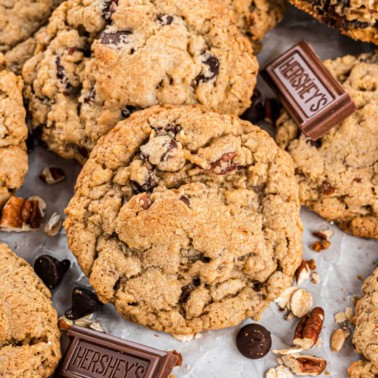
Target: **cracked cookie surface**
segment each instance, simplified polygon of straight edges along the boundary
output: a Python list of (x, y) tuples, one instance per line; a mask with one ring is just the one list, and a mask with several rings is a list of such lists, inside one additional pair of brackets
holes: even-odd
[(329, 221), (336, 221), (341, 229), (357, 236), (371, 238), (378, 238), (378, 86), (378, 53), (347, 56), (331, 61), (325, 61), (325, 65), (338, 80), (357, 106), (357, 111), (316, 142), (312, 142), (301, 133), (293, 120), (285, 112), (276, 123), (278, 128), (276, 137), (277, 143), (291, 154), (297, 167), (296, 174), (300, 188), (300, 197), (302, 204), (308, 207)]
[(26, 141), (28, 132), (25, 120), (26, 113), (24, 108), (22, 95), (23, 83), (22, 79), (14, 74), (5, 70), (0, 70), (0, 210), (9, 197), (13, 194), (21, 187), (28, 171), (28, 159), (25, 140)]
[(76, 193), (66, 210), (67, 218), (65, 224), (69, 246), (99, 297), (105, 303), (112, 302), (123, 317), (154, 329), (174, 334), (189, 334), (236, 325), (247, 317), (259, 318), (263, 310), (291, 284), (293, 275), (301, 260), (301, 238), (302, 228), (299, 216), (298, 187), (294, 177), (294, 167), (291, 159), (263, 130), (235, 117), (208, 112), (203, 106), (156, 107), (135, 113), (127, 120), (121, 122), (98, 143), (80, 174), (76, 187)]
[(42, 127), (42, 138), (53, 151), (66, 158), (74, 158), (81, 162), (85, 160), (99, 138), (113, 128), (118, 121), (128, 117), (136, 110), (160, 104), (202, 104), (213, 110), (226, 113), (241, 114), (249, 105), (256, 79), (258, 64), (247, 38), (237, 29), (228, 12), (219, 1), (208, 0), (156, 1), (118, 0), (118, 2), (106, 0), (67, 0), (55, 11), (44, 34), (39, 40), (36, 55), (24, 65), (23, 75), (27, 85), (25, 93), (28, 101), (34, 127)]
[(311, 15), (315, 18), (331, 27), (337, 28), (342, 33), (357, 40), (374, 43), (378, 46), (378, 4), (376, 0), (356, 0), (352, 1), (348, 0), (288, 0), (295, 6)]
[(0, 0), (0, 53), (4, 53), (9, 64), (9, 68), (14, 71), (19, 71), (24, 62), (33, 55), (34, 49), (36, 44), (33, 38), (33, 34), (42, 26), (46, 23), (55, 7), (62, 1), (60, 0)]
[(233, 12), (236, 19), (236, 23), (239, 29), (248, 36), (252, 43), (254, 51), (257, 52), (261, 50), (261, 43), (267, 32), (275, 27), (283, 18), (286, 8), (286, 0), (220, 0)]
[(362, 287), (363, 297), (356, 303), (355, 318), (356, 326), (353, 337), (353, 341), (357, 353), (361, 354), (367, 359), (364, 361), (358, 361), (353, 363), (348, 370), (348, 373), (351, 378), (375, 378), (378, 374), (378, 337), (377, 333), (378, 327), (378, 267), (369, 278), (367, 278)]
[(33, 268), (25, 261), (17, 256), (4, 244), (0, 244), (0, 376), (5, 377), (22, 377), (41, 378), (51, 376), (55, 370), (60, 358), (60, 332), (57, 326), (57, 314), (51, 303), (51, 293), (34, 272)]

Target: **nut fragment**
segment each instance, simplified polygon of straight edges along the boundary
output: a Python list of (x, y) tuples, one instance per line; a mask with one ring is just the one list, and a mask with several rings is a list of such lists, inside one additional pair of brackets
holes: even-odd
[(56, 212), (54, 212), (50, 218), (44, 229), (44, 231), (47, 235), (52, 236), (54, 236), (58, 234), (59, 233), (63, 223), (63, 220), (60, 214)]
[(296, 281), (298, 286), (302, 284), (305, 280), (309, 279), (310, 275), (310, 268), (307, 262), (308, 261), (303, 260), (295, 273), (295, 275)]
[(273, 350), (273, 353), (279, 355), (280, 355), (297, 354), (301, 352), (302, 352), (303, 349), (299, 347), (292, 347), (290, 348), (278, 350)]
[(311, 311), (310, 315), (307, 315), (302, 318), (296, 328), (294, 337), (293, 344), (300, 347), (304, 349), (311, 349), (317, 342), (319, 338), (322, 329), (324, 318), (324, 312), (322, 308), (316, 307)]
[(331, 350), (334, 352), (339, 352), (342, 348), (346, 339), (350, 336), (350, 330), (347, 328), (343, 329), (338, 329), (334, 331), (331, 337)]
[(65, 175), (62, 169), (54, 167), (48, 167), (44, 169), (43, 169), (39, 177), (43, 182), (49, 185), (55, 184), (61, 182), (65, 179)]
[(330, 241), (326, 240), (321, 240), (323, 241), (315, 241), (315, 242), (312, 247), (313, 250), (317, 252), (319, 252), (323, 250), (325, 250), (329, 248), (331, 244)]
[(290, 301), (290, 308), (294, 316), (301, 318), (307, 314), (311, 308), (313, 302), (311, 293), (303, 289), (299, 289), (292, 294)]
[(181, 342), (185, 342), (190, 341), (196, 336), (193, 335), (172, 335), (175, 339)]
[(301, 376), (317, 376), (321, 374), (326, 369), (327, 363), (325, 359), (318, 357), (312, 356), (308, 356), (296, 354), (291, 354), (282, 357), (283, 364), (291, 370), (295, 374)]
[(46, 205), (45, 201), (41, 198), (37, 196), (33, 196), (26, 199), (26, 200), (22, 198), (13, 196), (7, 202), (4, 207), (0, 221), (0, 228), (4, 231), (13, 231), (18, 232), (34, 230), (38, 229), (42, 222)]
[(274, 303), (275, 302), (281, 309), (289, 308), (291, 298), (293, 293), (298, 290), (296, 287), (289, 287), (281, 294), (279, 298), (275, 299)]
[(314, 232), (313, 235), (323, 240), (328, 240), (332, 237), (333, 233), (333, 230), (331, 229), (326, 229), (328, 230), (318, 231)]
[(269, 369), (266, 374), (266, 378), (293, 378), (293, 376), (289, 369), (282, 365), (277, 366), (279, 367)]
[(58, 320), (58, 328), (62, 331), (67, 331), (74, 325), (76, 325), (84, 328), (88, 328), (101, 332), (105, 333), (105, 332), (100, 322), (93, 320), (93, 314), (91, 314), (75, 320), (70, 320), (65, 315), (61, 316)]
[(312, 272), (311, 278), (311, 282), (314, 284), (318, 284), (320, 281), (320, 277), (319, 273), (315, 272), (313, 274)]
[(339, 312), (335, 314), (335, 322), (338, 324), (346, 322), (347, 318), (345, 313), (343, 312)]

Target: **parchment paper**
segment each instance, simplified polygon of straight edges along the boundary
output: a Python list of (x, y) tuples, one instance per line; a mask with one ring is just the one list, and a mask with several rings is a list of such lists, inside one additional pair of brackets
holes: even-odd
[[(377, 264), (378, 245), (376, 241), (356, 238), (343, 233), (335, 225), (330, 225), (319, 217), (303, 208), (301, 214), (305, 229), (303, 237), (304, 257), (315, 259), (320, 277), (320, 283), (316, 285), (308, 281), (302, 286), (310, 291), (314, 298), (314, 306), (321, 306), (325, 312), (324, 328), (321, 335), (323, 346), (319, 348), (314, 348), (309, 352), (324, 357), (328, 360), (327, 377), (347, 377), (346, 370), (350, 363), (359, 358), (353, 351), (350, 338), (340, 353), (331, 353), (329, 343), (330, 335), (335, 328), (334, 314), (352, 305), (354, 295), (359, 295), (362, 282), (360, 277), (367, 278)], [(175, 349), (183, 355), (183, 366), (174, 371), (175, 377), (210, 377), (229, 378), (246, 377), (257, 378), (264, 377), (267, 369), (277, 365), (275, 355), (271, 352), (263, 359), (255, 361), (245, 358), (237, 351), (234, 340), (239, 327), (204, 333), (200, 338), (187, 342), (180, 342), (168, 335), (156, 332), (123, 320), (115, 312), (109, 304), (96, 313), (97, 318), (108, 333), (161, 349)], [(299, 41), (304, 39), (311, 43), (321, 58), (333, 58), (350, 53), (359, 53), (373, 50), (372, 46), (341, 36), (338, 32), (316, 22), (306, 15), (290, 7), (283, 23), (266, 37), (263, 50), (259, 57), (262, 66)], [(30, 155), (30, 171), (25, 185), (19, 192), (20, 196), (39, 195), (47, 201), (47, 210), (46, 221), (55, 210), (63, 215), (63, 211), (73, 192), (74, 183), (80, 168), (76, 163), (62, 159), (38, 146)], [(18, 234), (0, 232), (0, 239), (8, 244), (22, 257), (31, 263), (41, 254), (50, 254), (60, 259), (67, 258), (71, 260), (72, 266), (59, 287), (54, 291), (53, 300), (60, 315), (70, 306), (72, 288), (77, 284), (88, 285), (74, 258), (68, 249), (64, 230), (57, 236), (51, 238), (44, 234), (41, 227), (41, 231)], [(278, 311), (277, 305), (273, 303), (262, 316), (261, 323), (273, 333), (273, 349), (285, 348), (290, 345), (297, 320), (286, 321), (282, 312)], [(318, 254), (310, 250), (309, 245), (315, 241), (311, 232), (331, 228), (335, 231), (330, 249)], [(47, 166), (61, 167), (67, 175), (67, 181), (48, 187), (38, 179), (39, 172)], [(258, 88), (267, 95), (268, 88), (259, 80)]]

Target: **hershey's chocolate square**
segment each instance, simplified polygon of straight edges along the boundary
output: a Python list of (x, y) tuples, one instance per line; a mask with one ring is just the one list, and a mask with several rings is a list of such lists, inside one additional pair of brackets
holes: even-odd
[(325, 67), (323, 63), (306, 42), (302, 41), (283, 54), (267, 66), (262, 72), (262, 76), (274, 91), (281, 102), (302, 131), (309, 137), (314, 140), (318, 139), (330, 129), (335, 126), (354, 112), (356, 108), (350, 97), (344, 90), (340, 84)]

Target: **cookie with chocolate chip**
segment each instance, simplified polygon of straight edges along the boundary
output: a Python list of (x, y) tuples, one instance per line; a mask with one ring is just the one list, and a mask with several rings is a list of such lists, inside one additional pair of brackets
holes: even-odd
[(232, 326), (249, 317), (258, 318), (265, 308), (290, 285), (295, 271), (301, 261), (301, 238), (302, 228), (299, 216), (298, 186), (295, 179), (293, 161), (263, 130), (234, 116), (216, 114), (197, 105), (156, 107), (132, 114), (128, 120), (122, 121), (98, 143), (84, 167), (77, 182), (75, 195), (66, 210), (67, 218), (65, 224), (69, 246), (102, 302), (114, 304), (117, 311), (125, 318), (151, 328), (174, 334), (192, 334), (206, 330)]
[(28, 171), (28, 158), (26, 148), (26, 141), (28, 133), (27, 127), (25, 121), (26, 112), (23, 103), (22, 93), (23, 85), (22, 79), (11, 72), (0, 69), (0, 210), (12, 194), (13, 194), (21, 187)]
[(371, 238), (378, 238), (378, 86), (378, 52), (356, 56), (348, 56), (324, 62), (326, 66), (351, 97), (357, 107), (356, 112), (327, 133), (320, 139), (314, 142), (302, 134), (295, 123), (286, 112), (281, 117), (278, 121), (278, 129), (276, 139), (279, 145), (290, 153), (296, 165), (296, 175), (300, 188), (300, 196), (301, 202), (327, 220), (337, 222), (341, 229), (357, 236)]
[(378, 7), (376, 1), (366, 0), (318, 0), (314, 1), (304, 0), (289, 0), (293, 5), (313, 16), (318, 20), (326, 24), (331, 27), (337, 28), (340, 32), (354, 39), (366, 42), (371, 42), (378, 45)]
[(351, 378), (375, 378), (378, 374), (378, 349), (377, 338), (378, 316), (378, 304), (377, 300), (378, 292), (378, 267), (369, 278), (367, 278), (362, 287), (363, 297), (357, 302), (355, 312), (355, 321), (356, 325), (353, 337), (353, 343), (355, 346), (356, 352), (362, 354), (365, 359), (353, 363), (348, 370), (348, 373)]
[(253, 48), (255, 52), (259, 52), (261, 49), (261, 43), (267, 32), (275, 27), (282, 19), (286, 9), (286, 0), (220, 0), (233, 12), (238, 28), (249, 37), (252, 42)]
[(0, 376), (5, 377), (21, 377), (42, 378), (51, 376), (57, 367), (60, 357), (60, 334), (57, 324), (57, 314), (51, 303), (51, 293), (34, 272), (31, 266), (25, 261), (17, 256), (4, 244), (0, 244)]
[(36, 44), (36, 42), (33, 36), (46, 22), (55, 8), (63, 0), (0, 0), (0, 52), (5, 55), (8, 63), (8, 67), (13, 71), (19, 73), (23, 63), (33, 55)]
[(124, 1), (94, 0), (87, 1), (67, 0), (55, 11), (37, 48), (38, 52), (24, 67), (23, 75), (27, 85), (25, 93), (29, 104), (33, 127), (42, 127), (42, 138), (53, 151), (66, 158), (74, 158), (83, 163), (100, 137), (113, 128), (115, 124), (137, 110), (160, 104), (202, 104), (212, 110), (225, 113), (240, 114), (248, 108), (256, 79), (258, 65), (247, 38), (240, 33), (227, 9), (219, 0), (185, 0), (178, 2), (161, 0), (140, 2), (133, 0)]

